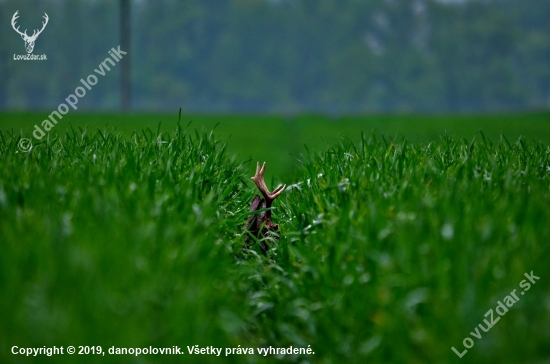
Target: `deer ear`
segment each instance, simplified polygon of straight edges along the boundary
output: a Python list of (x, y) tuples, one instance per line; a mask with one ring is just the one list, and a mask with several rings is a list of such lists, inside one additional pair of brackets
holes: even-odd
[(252, 201), (251, 206), (249, 211), (254, 211), (258, 210), (262, 200), (259, 195), (255, 195), (255, 196)]
[(21, 37), (24, 41), (25, 39), (25, 35), (23, 34), (21, 34)]

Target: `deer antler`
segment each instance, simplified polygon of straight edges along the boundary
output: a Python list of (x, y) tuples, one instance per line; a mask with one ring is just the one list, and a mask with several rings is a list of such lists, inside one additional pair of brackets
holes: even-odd
[(16, 21), (18, 17), (19, 19), (18, 13), (18, 9), (14, 14), (12, 18), (11, 24), (13, 28), (16, 32), (22, 36), (24, 36), (28, 37), (27, 33), (26, 35), (26, 30), (23, 32), (19, 31), (19, 27), (18, 25), (16, 29)]
[(19, 26), (16, 27), (16, 21), (19, 17), (18, 13), (18, 9), (14, 14), (12, 18), (11, 24), (14, 30), (19, 34), (26, 39), (31, 40), (35, 40), (38, 36), (44, 29), (48, 23), (49, 19), (48, 15), (46, 14), (42, 17), (46, 20), (42, 22), (42, 28), (39, 30), (34, 30), (32, 35), (28, 36), (26, 32), (27, 30), (26, 28), (24, 32), (19, 31)]
[(42, 22), (42, 27), (39, 31), (35, 30), (34, 29), (33, 34), (30, 38), (36, 39), (38, 36), (44, 29), (48, 23), (49, 19), (48, 15), (45, 13), (46, 14), (42, 17), (45, 19), (45, 22)]
[(262, 209), (268, 209), (258, 214), (251, 215), (246, 222), (246, 229), (248, 232), (246, 242), (249, 248), (253, 238), (260, 240), (260, 248), (265, 255), (269, 249), (268, 241), (279, 240), (277, 233), (279, 227), (271, 219), (271, 207), (274, 200), (283, 192), (286, 185), (280, 185), (270, 192), (267, 187), (264, 180), (264, 175), (266, 163), (264, 162), (261, 168), (258, 161), (255, 175), (251, 178), (254, 182), (264, 198), (262, 200), (259, 195), (255, 195), (249, 211), (253, 212)]
[(268, 189), (265, 183), (264, 179), (264, 175), (266, 163), (264, 162), (261, 168), (260, 167), (259, 162), (257, 162), (257, 166), (255, 176), (251, 177), (254, 182), (264, 197), (266, 202), (266, 208), (271, 207), (273, 201), (283, 192), (286, 185), (280, 185), (271, 192)]

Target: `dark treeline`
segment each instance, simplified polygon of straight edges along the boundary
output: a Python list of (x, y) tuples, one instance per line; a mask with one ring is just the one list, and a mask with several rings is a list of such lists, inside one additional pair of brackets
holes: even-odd
[[(178, 109), (213, 111), (322, 111), (331, 113), (371, 111), (474, 111), (549, 108), (550, 101), (550, 0), (486, 0), (482, 1), (388, 0), (217, 0), (158, 1), (132, 1), (132, 88), (134, 109)], [(0, 0), (0, 109), (55, 109), (107, 55), (108, 50), (119, 45), (119, 6), (116, 0), (42, 0), (26, 1)], [(116, 65), (78, 102), (81, 109), (115, 109), (119, 107), (120, 65)], [(48, 12), (50, 23), (37, 39), (34, 54), (47, 54), (48, 61), (14, 61), (14, 54), (25, 54), (23, 41), (10, 25), (15, 10), (19, 10), (21, 29), (40, 28), (43, 12)]]

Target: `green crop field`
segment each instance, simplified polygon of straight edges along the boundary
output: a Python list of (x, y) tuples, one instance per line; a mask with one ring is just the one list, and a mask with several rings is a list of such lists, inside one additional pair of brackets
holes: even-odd
[[(60, 121), (50, 135), (37, 141), (32, 135), (33, 126), (48, 114), (2, 113), (0, 121), (0, 363), (71, 362), (85, 363), (278, 362), (317, 363), (550, 363), (550, 113), (464, 116), (354, 116), (331, 118), (313, 115), (281, 116), (75, 114)], [(273, 220), (280, 225), (280, 237), (264, 256), (257, 242), (246, 250), (244, 226), (256, 188), (250, 181), (258, 161), (267, 161), (267, 186), (288, 185), (273, 205)], [(88, 346), (86, 354), (27, 357), (12, 350), (58, 346)], [(178, 346), (184, 355), (109, 354), (119, 348), (172, 348)], [(221, 349), (220, 356), (189, 354), (189, 347)], [(312, 353), (261, 354), (265, 348), (291, 348)], [(33, 146), (27, 153), (17, 148), (22, 136), (31, 139)]]
[[(179, 119), (183, 128), (189, 124), (188, 130), (214, 130), (218, 139), (227, 144), (228, 155), (236, 155), (240, 160), (244, 161), (250, 158), (269, 162), (268, 175), (281, 178), (294, 170), (300, 157), (305, 151), (304, 144), (312, 150), (326, 150), (342, 136), (348, 137), (355, 142), (359, 141), (361, 132), (370, 133), (377, 131), (388, 137), (397, 138), (404, 135), (410, 141), (429, 143), (446, 134), (470, 140), (480, 136), (476, 133), (482, 131), (491, 140), (499, 140), (501, 132), (510, 140), (517, 140), (520, 136), (550, 144), (550, 112), (536, 112), (519, 114), (455, 115), (374, 115), (358, 116), (350, 115), (331, 118), (326, 116), (302, 114), (282, 116), (276, 115), (265, 115), (185, 114), (179, 117), (177, 112), (161, 114), (70, 113), (63, 117), (54, 128), (52, 132), (62, 135), (74, 128), (86, 128), (93, 133), (99, 128), (104, 131), (109, 127), (113, 130), (129, 135), (133, 132), (149, 128), (155, 133), (160, 124), (160, 131), (173, 131)], [(30, 136), (35, 125), (41, 125), (42, 121), (48, 118), (49, 112), (0, 112), (0, 129)]]

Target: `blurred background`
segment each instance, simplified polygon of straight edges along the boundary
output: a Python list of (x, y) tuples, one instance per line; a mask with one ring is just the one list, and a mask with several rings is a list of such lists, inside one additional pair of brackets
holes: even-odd
[[(310, 150), (324, 150), (342, 136), (357, 141), (361, 133), (379, 132), (389, 137), (430, 142), (446, 134), (473, 139), (480, 130), (493, 141), (502, 134), (513, 141), (522, 136), (550, 144), (550, 1), (546, 0), (242, 0), (24, 0), (0, 0), (0, 129), (29, 136), (81, 84), (80, 80), (94, 73), (100, 80), (78, 103), (78, 110), (70, 110), (51, 132), (63, 134), (75, 126), (94, 130), (109, 126), (128, 133), (146, 128), (173, 131), (177, 120), (193, 129), (216, 129), (216, 136), (228, 145), (228, 152), (241, 160), (268, 161), (270, 174), (287, 180), (309, 146)], [(33, 54), (47, 56), (47, 61), (13, 60), (26, 53), (24, 41), (12, 28), (12, 17), (17, 10), (19, 30), (27, 29), (29, 35), (42, 26), (44, 12), (50, 17), (47, 25), (36, 41)], [(93, 72), (118, 45), (128, 54), (102, 77)]]
[[(110, 0), (0, 0), (0, 110), (50, 110), (57, 107), (108, 55), (108, 50), (121, 44), (121, 29), (128, 29), (129, 109), (136, 111), (175, 111), (180, 107), (189, 112), (242, 112), (277, 113), (318, 112), (330, 114), (377, 112), (469, 112), (538, 110), (550, 108), (550, 0), (345, 0), (190, 0), (186, 1)], [(79, 110), (119, 110), (121, 106), (121, 67), (117, 66), (98, 82), (93, 91), (79, 101)], [(50, 21), (37, 40), (33, 54), (47, 54), (47, 61), (14, 61), (13, 54), (26, 54), (22, 38), (11, 28), (11, 19), (17, 9), (20, 16), (16, 23), (29, 32), (40, 27), (45, 11)]]

